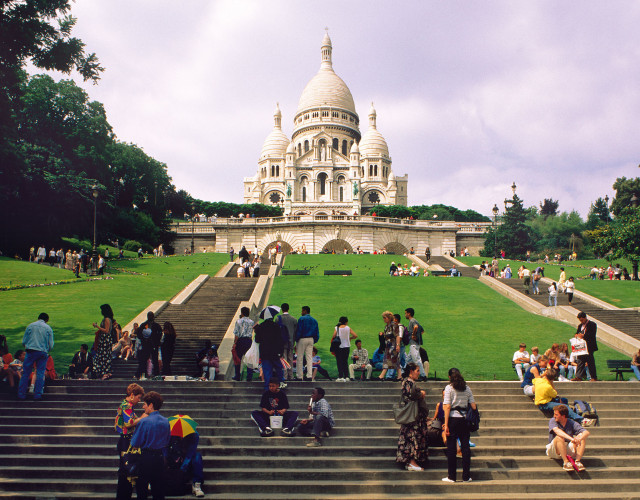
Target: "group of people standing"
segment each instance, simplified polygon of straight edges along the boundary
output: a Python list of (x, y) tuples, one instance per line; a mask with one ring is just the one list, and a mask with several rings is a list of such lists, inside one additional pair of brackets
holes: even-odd
[(451, 368), (448, 373), (449, 383), (443, 390), (443, 401), (437, 406), (434, 418), (428, 418), (429, 410), (425, 402), (426, 392), (417, 385), (420, 374), (419, 366), (415, 363), (411, 362), (406, 365), (401, 391), (401, 404), (418, 403), (418, 414), (415, 421), (401, 426), (396, 457), (396, 462), (403, 464), (408, 471), (423, 471), (428, 461), (428, 446), (446, 446), (447, 466), (447, 475), (441, 481), (451, 483), (456, 481), (457, 459), (459, 452), (462, 458), (462, 482), (471, 482), (470, 428), (466, 417), (470, 409), (478, 410), (472, 391), (457, 368)]

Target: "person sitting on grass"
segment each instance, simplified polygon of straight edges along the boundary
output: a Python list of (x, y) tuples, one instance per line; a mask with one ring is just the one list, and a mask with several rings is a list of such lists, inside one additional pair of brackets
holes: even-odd
[(331, 406), (324, 397), (325, 393), (324, 389), (320, 387), (316, 387), (312, 392), (310, 403), (308, 407), (309, 417), (302, 420), (298, 426), (298, 430), (299, 434), (307, 436), (311, 435), (314, 439), (307, 444), (308, 447), (317, 447), (322, 446), (321, 437), (329, 437), (329, 432), (335, 425), (335, 421), (333, 415)]
[(271, 378), (268, 383), (268, 390), (263, 393), (260, 402), (260, 410), (254, 410), (251, 414), (251, 419), (257, 424), (261, 437), (268, 437), (273, 436), (274, 432), (270, 425), (270, 417), (275, 416), (282, 416), (282, 433), (288, 436), (292, 435), (298, 417), (298, 413), (294, 411), (289, 411), (289, 403), (285, 392), (280, 389), (280, 379), (275, 378)]
[[(541, 377), (533, 380), (533, 384), (535, 392), (535, 405), (544, 413), (550, 411), (563, 404), (559, 401), (558, 394), (552, 382), (557, 378), (558, 371), (554, 369), (547, 369)], [(597, 422), (591, 419), (585, 418), (567, 408), (569, 418), (579, 423), (583, 426), (588, 427), (593, 425)]]
[(577, 422), (569, 417), (569, 409), (564, 405), (559, 405), (554, 408), (553, 415), (549, 422), (549, 441), (546, 447), (546, 454), (552, 459), (563, 459), (563, 470), (568, 471), (572, 471), (573, 467), (568, 458), (569, 455), (575, 459), (575, 465), (578, 471), (584, 471), (585, 467), (581, 462), (586, 446), (586, 439), (590, 433), (586, 430)]
[(69, 367), (69, 377), (73, 379), (78, 378), (91, 378), (92, 363), (87, 344), (82, 344), (80, 350), (76, 352)]

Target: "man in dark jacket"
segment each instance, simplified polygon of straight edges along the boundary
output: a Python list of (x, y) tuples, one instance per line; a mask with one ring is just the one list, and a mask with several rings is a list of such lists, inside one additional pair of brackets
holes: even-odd
[(281, 359), (283, 352), (283, 340), (280, 328), (271, 318), (265, 320), (254, 328), (255, 332), (255, 340), (259, 345), (259, 349), (264, 381), (264, 391), (266, 392), (269, 388), (269, 380), (275, 376), (278, 380), (282, 380), (283, 370)]
[(597, 381), (597, 375), (594, 354), (598, 349), (596, 337), (597, 329), (597, 324), (593, 321), (587, 319), (587, 314), (582, 311), (578, 313), (577, 317), (580, 323), (576, 333), (583, 333), (587, 346), (588, 354), (583, 357), (589, 369), (589, 373), (592, 381)]
[(147, 360), (151, 358), (153, 365), (153, 374), (158, 376), (160, 372), (159, 368), (158, 355), (159, 348), (161, 344), (162, 334), (162, 329), (160, 325), (155, 322), (154, 312), (150, 311), (147, 314), (147, 321), (141, 324), (136, 334), (138, 339), (142, 342), (142, 346), (138, 360), (138, 368), (136, 376), (139, 379), (142, 374), (146, 372)]

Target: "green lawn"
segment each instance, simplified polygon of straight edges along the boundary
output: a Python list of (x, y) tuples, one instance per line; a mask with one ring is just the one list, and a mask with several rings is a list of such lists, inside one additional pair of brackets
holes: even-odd
[(294, 254), (286, 257), (283, 269), (299, 270), (304, 269), (310, 270), (311, 276), (322, 276), (325, 270), (352, 270), (353, 275), (358, 277), (369, 276), (388, 276), (391, 262), (395, 262), (398, 265), (402, 265), (407, 264), (410, 268), (411, 260), (400, 255), (360, 255), (356, 254), (340, 255), (304, 255)]
[[(350, 318), (349, 325), (362, 339), (371, 356), (378, 345), (378, 332), (383, 329), (381, 313), (387, 309), (403, 315), (405, 307), (413, 307), (416, 311), (416, 318), (426, 327), (425, 344), (431, 360), (431, 370), (441, 379), (450, 367), (455, 366), (461, 369), (466, 378), (480, 380), (517, 379), (510, 361), (520, 342), (525, 341), (528, 347), (536, 345), (543, 351), (554, 342), (568, 342), (576, 330), (561, 322), (528, 313), (477, 280), (466, 278), (453, 280), (437, 278), (419, 278), (359, 275), (350, 277), (334, 276), (286, 276), (276, 278), (268, 303), (278, 305), (285, 301), (290, 304), (292, 313), (299, 315), (301, 306), (309, 305), (320, 326), (319, 351), (325, 366), (333, 376), (337, 373), (334, 357), (329, 352), (330, 337), (339, 317), (345, 315)], [(596, 357), (602, 378), (611, 379), (606, 369), (606, 359), (619, 359), (625, 356), (600, 343), (600, 350)], [(329, 262), (337, 256), (310, 256), (314, 266), (324, 270), (323, 258)], [(297, 256), (296, 268), (303, 268), (305, 256)], [(353, 256), (365, 261), (374, 260), (379, 256)]]
[[(577, 290), (582, 291), (618, 307), (640, 307), (640, 282), (628, 281), (595, 280), (590, 280), (590, 270), (594, 265), (602, 266), (606, 269), (609, 263), (605, 260), (580, 260), (573, 262), (568, 262), (561, 265), (518, 261), (505, 259), (499, 261), (502, 270), (508, 263), (517, 279), (517, 269), (524, 264), (531, 270), (541, 264), (545, 270), (545, 277), (557, 280), (560, 274), (560, 267), (564, 267), (567, 278), (574, 276)], [(460, 257), (457, 259), (469, 266), (478, 264), (487, 259), (482, 257)], [(631, 273), (631, 265), (628, 261), (619, 260), (621, 267), (626, 266)]]
[[(21, 347), (21, 341), (26, 325), (35, 320), (40, 312), (48, 312), (54, 333), (56, 345), (52, 353), (60, 374), (66, 372), (66, 366), (81, 343), (91, 343), (95, 332), (91, 323), (101, 321), (99, 305), (109, 303), (114, 311), (116, 320), (124, 325), (153, 301), (170, 299), (200, 274), (215, 274), (228, 260), (228, 254), (207, 253), (185, 256), (116, 261), (109, 262), (107, 276), (113, 278), (99, 281), (79, 281), (71, 284), (4, 291), (0, 291), (0, 315), (3, 319), (0, 333), (6, 335), (12, 353)], [(0, 276), (19, 275), (23, 272), (40, 272), (44, 265), (31, 264), (11, 259), (0, 259)]]
[(36, 264), (32, 262), (16, 260), (11, 258), (4, 257), (0, 257), (0, 287), (49, 283), (65, 280), (76, 280), (74, 273), (68, 270), (60, 269), (56, 266), (51, 266), (48, 264)]

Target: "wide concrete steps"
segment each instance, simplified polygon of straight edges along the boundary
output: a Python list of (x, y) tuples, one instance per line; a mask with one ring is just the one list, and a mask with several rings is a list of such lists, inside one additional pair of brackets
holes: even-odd
[[(172, 323), (176, 331), (177, 337), (174, 355), (171, 365), (173, 375), (197, 375), (198, 370), (195, 364), (195, 354), (202, 349), (206, 340), (219, 345), (235, 315), (240, 302), (248, 300), (253, 292), (257, 279), (251, 278), (217, 278), (213, 277), (208, 279), (185, 304), (170, 304), (157, 315), (156, 321), (161, 324), (167, 321)], [(137, 368), (137, 361), (131, 358), (126, 362), (120, 359), (113, 361), (114, 378), (129, 379), (135, 375)]]
[[(393, 422), (391, 407), (399, 398), (399, 383), (328, 383), (324, 385), (336, 419), (336, 427), (320, 448), (306, 448), (307, 438), (279, 436), (261, 438), (248, 414), (257, 407), (262, 389), (261, 383), (144, 381), (145, 390), (157, 390), (165, 397), (164, 416), (186, 412), (199, 423), (200, 449), (204, 457), (206, 498), (223, 499), (378, 499), (457, 498), (474, 500), (512, 498), (549, 498), (549, 485), (564, 498), (622, 499), (640, 497), (640, 401), (637, 384), (619, 382), (558, 383), (559, 393), (570, 400), (585, 399), (597, 406), (602, 426), (591, 428), (584, 463), (588, 471), (565, 473), (557, 462), (546, 457), (544, 451), (548, 433), (548, 420), (522, 393), (517, 382), (470, 382), (482, 415), (481, 431), (472, 435), (472, 483), (447, 484), (440, 481), (446, 474), (446, 459), (443, 448), (431, 448), (428, 468), (423, 472), (407, 472), (395, 463), (399, 427)], [(0, 498), (114, 498), (117, 462), (115, 447), (117, 436), (112, 428), (115, 410), (127, 385), (122, 380), (105, 381), (58, 381), (47, 387), (44, 402), (16, 402), (1, 394), (0, 398)], [(287, 391), (291, 407), (303, 416), (313, 383), (290, 383)], [(440, 397), (441, 384), (426, 383), (428, 407), (433, 410)]]
[[(452, 265), (452, 262), (446, 258), (441, 256), (432, 256), (429, 262), (429, 265), (438, 265), (444, 269), (447, 270), (451, 269)], [(477, 279), (480, 275), (480, 271), (473, 267), (466, 267), (456, 266), (459, 272), (462, 277), (467, 277)], [(420, 260), (422, 260), (426, 265), (426, 258), (423, 256), (419, 256)]]

